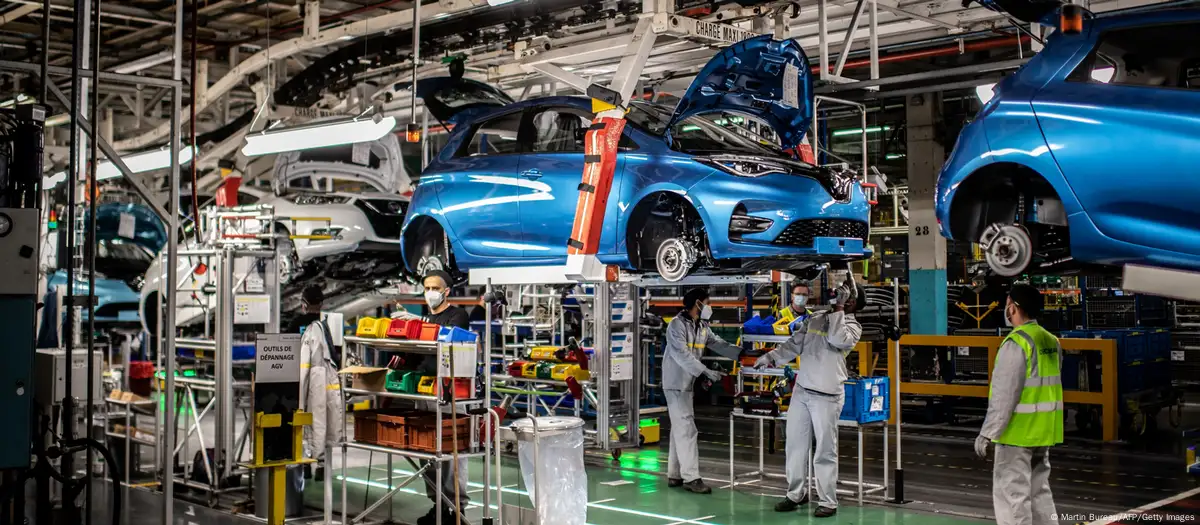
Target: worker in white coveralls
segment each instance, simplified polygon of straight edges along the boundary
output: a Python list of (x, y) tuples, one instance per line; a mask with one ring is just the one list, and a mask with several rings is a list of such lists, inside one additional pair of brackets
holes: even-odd
[(774, 506), (777, 512), (790, 512), (809, 502), (809, 462), (811, 456), (819, 502), (813, 516), (821, 518), (835, 516), (838, 504), (836, 494), (838, 475), (838, 422), (845, 399), (843, 383), (848, 379), (845, 356), (859, 341), (863, 329), (853, 315), (863, 294), (852, 281), (848, 280), (835, 290), (829, 310), (816, 312), (794, 328), (790, 339), (756, 361), (755, 368), (784, 365), (799, 357), (800, 361), (786, 418), (786, 476), (789, 489), (784, 499)]
[(724, 373), (707, 368), (700, 359), (707, 348), (729, 357), (736, 357), (742, 349), (726, 342), (712, 332), (708, 324), (713, 310), (709, 304), (709, 292), (704, 289), (693, 289), (683, 296), (684, 310), (672, 319), (667, 328), (666, 348), (662, 364), (663, 376), (662, 386), (666, 399), (671, 424), (668, 469), (668, 486), (682, 487), (693, 493), (708, 494), (712, 492), (699, 475), (698, 432), (695, 422), (693, 400), (694, 383), (697, 377), (703, 376), (712, 381), (720, 380)]
[[(313, 424), (304, 428), (304, 451), (306, 457), (318, 459), (318, 471), (325, 466), (325, 451), (341, 441), (345, 414), (344, 400), (334, 352), (331, 328), (318, 316), (304, 329), (301, 342), (300, 410), (311, 413), (313, 418)], [(318, 286), (308, 286), (302, 292), (302, 309), (306, 315), (320, 314), (324, 295)]]
[(1062, 349), (1057, 338), (1038, 324), (1037, 320), (1043, 310), (1044, 300), (1039, 290), (1027, 284), (1014, 284), (1010, 290), (1004, 312), (1006, 324), (1014, 327), (998, 349), (990, 383), (988, 411), (975, 445), (976, 454), (986, 459), (988, 444), (995, 443), (993, 478), (993, 500), (997, 525), (1044, 525), (1057, 523), (1057, 514), (1049, 483), (1051, 468), (1049, 458), (1050, 447), (1061, 444), (1064, 437), (1064, 405), (1061, 372)]

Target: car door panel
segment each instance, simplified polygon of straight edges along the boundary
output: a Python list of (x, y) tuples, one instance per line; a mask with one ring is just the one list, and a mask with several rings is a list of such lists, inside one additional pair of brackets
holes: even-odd
[[(1200, 90), (1168, 86), (1126, 85), (1139, 80), (1126, 76), (1124, 62), (1114, 68), (1086, 61), (1081, 67), (1086, 76), (1048, 83), (1033, 99), (1033, 108), (1050, 152), (1079, 201), (1099, 231), (1110, 238), (1139, 245), (1178, 252), (1200, 254), (1200, 210), (1192, 197), (1200, 188), (1200, 169), (1196, 166), (1194, 151), (1200, 151)], [(1119, 55), (1128, 58), (1137, 50), (1131, 50)], [(1156, 27), (1130, 30), (1170, 30)], [(1115, 71), (1098, 75), (1105, 67)]]

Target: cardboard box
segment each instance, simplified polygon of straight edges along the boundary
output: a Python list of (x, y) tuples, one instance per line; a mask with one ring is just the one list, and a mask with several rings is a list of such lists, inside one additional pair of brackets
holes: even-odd
[(345, 368), (339, 371), (339, 374), (349, 375), (351, 380), (350, 388), (378, 392), (386, 392), (386, 386), (387, 368), (360, 366), (356, 365)]

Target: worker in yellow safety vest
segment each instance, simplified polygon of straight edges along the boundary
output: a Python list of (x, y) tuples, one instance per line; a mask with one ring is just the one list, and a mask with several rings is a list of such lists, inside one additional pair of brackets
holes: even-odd
[(1057, 338), (1038, 324), (1037, 320), (1043, 310), (1044, 300), (1037, 289), (1027, 284), (1014, 284), (1010, 290), (1004, 312), (1006, 323), (1014, 327), (999, 347), (991, 378), (988, 410), (980, 433), (975, 442), (976, 454), (986, 459), (988, 443), (995, 443), (993, 498), (996, 522), (1000, 525), (1041, 525), (1058, 523), (1050, 486), (1049, 448), (1063, 442), (1064, 407), (1061, 380), (1061, 364), (1062, 350)]

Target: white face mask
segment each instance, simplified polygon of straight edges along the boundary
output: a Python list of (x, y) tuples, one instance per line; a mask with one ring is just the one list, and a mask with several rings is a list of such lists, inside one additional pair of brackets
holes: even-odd
[(700, 318), (707, 321), (711, 318), (712, 312), (711, 306), (704, 304), (700, 312)]
[(445, 294), (441, 291), (426, 291), (424, 295), (427, 305), (431, 308), (438, 308), (445, 300)]
[(804, 295), (794, 295), (792, 299), (792, 303), (797, 309), (802, 308), (806, 305), (808, 297)]
[(1014, 326), (1008, 309), (1006, 308), (1004, 312), (1004, 316), (1005, 326), (1010, 327)]

